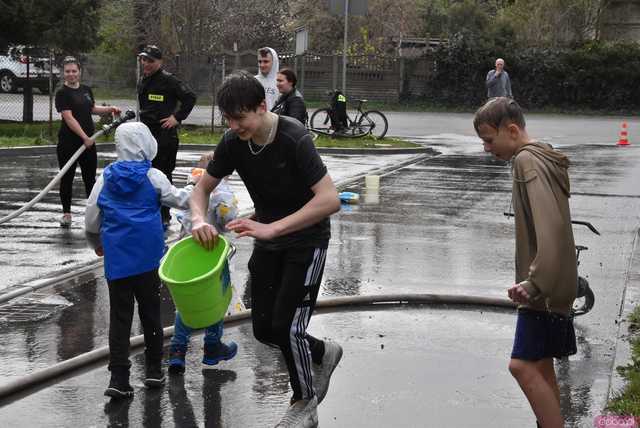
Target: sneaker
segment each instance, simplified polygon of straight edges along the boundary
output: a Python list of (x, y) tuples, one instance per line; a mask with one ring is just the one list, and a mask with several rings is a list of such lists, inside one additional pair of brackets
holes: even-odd
[(161, 362), (153, 363), (147, 363), (144, 383), (146, 387), (151, 388), (159, 388), (163, 386), (165, 382), (165, 377), (162, 370)]
[(60, 220), (60, 227), (65, 228), (70, 228), (72, 224), (72, 215), (69, 213), (64, 213)]
[(183, 374), (185, 371), (185, 358), (187, 347), (183, 345), (171, 345), (170, 350), (169, 366), (168, 370), (170, 374)]
[(221, 361), (226, 361), (234, 358), (237, 353), (238, 347), (235, 342), (232, 341), (227, 344), (220, 342), (214, 345), (204, 344), (204, 353), (202, 363), (206, 365), (217, 365)]
[(343, 352), (342, 347), (337, 343), (329, 341), (324, 341), (325, 352), (324, 353), (321, 364), (313, 364), (313, 375), (314, 387), (318, 401), (318, 405), (322, 402), (327, 393), (331, 376), (336, 367), (341, 359)]
[(286, 412), (280, 421), (276, 426), (276, 428), (314, 428), (318, 426), (318, 419), (317, 410), (318, 402), (315, 396), (309, 400), (299, 400), (289, 406)]
[(121, 367), (113, 367), (111, 370), (111, 378), (107, 389), (105, 390), (104, 395), (117, 399), (129, 398), (133, 396), (134, 391), (129, 382), (129, 369)]

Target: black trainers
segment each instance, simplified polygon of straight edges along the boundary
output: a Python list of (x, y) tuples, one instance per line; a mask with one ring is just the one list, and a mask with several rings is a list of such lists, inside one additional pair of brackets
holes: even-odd
[(228, 345), (222, 342), (212, 345), (204, 344), (204, 353), (202, 363), (206, 365), (217, 365), (220, 361), (233, 359), (237, 353), (238, 347), (236, 343), (231, 340)]
[(165, 382), (165, 377), (162, 368), (161, 362), (155, 362), (151, 363), (147, 362), (146, 366), (144, 383), (146, 387), (151, 388), (159, 388), (163, 386)]
[(185, 358), (187, 347), (182, 345), (172, 345), (170, 348), (169, 366), (168, 370), (170, 374), (183, 374), (185, 371)]
[(133, 396), (134, 391), (129, 382), (129, 369), (124, 367), (113, 367), (111, 370), (111, 378), (107, 389), (105, 390), (104, 395), (117, 399), (129, 398)]

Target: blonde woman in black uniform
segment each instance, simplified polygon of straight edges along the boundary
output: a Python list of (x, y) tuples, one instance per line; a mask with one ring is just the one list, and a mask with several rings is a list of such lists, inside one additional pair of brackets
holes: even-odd
[(72, 225), (71, 204), (73, 182), (77, 165), (79, 162), (85, 189), (85, 195), (89, 197), (95, 181), (97, 166), (97, 154), (94, 141), (89, 138), (95, 132), (92, 114), (119, 114), (121, 110), (113, 106), (96, 106), (92, 91), (89, 87), (80, 83), (81, 69), (79, 61), (73, 57), (66, 57), (63, 62), (63, 69), (64, 85), (56, 92), (55, 99), (56, 110), (62, 115), (62, 123), (58, 134), (57, 155), (59, 165), (61, 169), (84, 143), (86, 149), (78, 159), (65, 174), (60, 181), (60, 198), (63, 209), (63, 215), (60, 221), (60, 227), (68, 228)]

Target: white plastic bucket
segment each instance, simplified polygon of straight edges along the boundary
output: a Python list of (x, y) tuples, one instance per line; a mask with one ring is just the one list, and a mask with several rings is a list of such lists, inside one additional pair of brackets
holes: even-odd
[(365, 186), (366, 188), (375, 189), (379, 189), (380, 185), (380, 176), (378, 175), (368, 175), (366, 176), (365, 177)]
[(364, 203), (370, 205), (374, 205), (379, 204), (380, 200), (379, 192), (378, 189), (367, 189), (367, 190), (364, 194)]

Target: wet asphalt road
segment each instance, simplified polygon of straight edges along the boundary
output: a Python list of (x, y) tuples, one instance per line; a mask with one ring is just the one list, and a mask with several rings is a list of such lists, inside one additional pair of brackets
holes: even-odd
[[(35, 283), (38, 279), (50, 273), (72, 270), (97, 260), (96, 256), (86, 246), (83, 228), (83, 217), (85, 202), (85, 194), (78, 166), (76, 173), (72, 211), (74, 221), (71, 229), (60, 229), (58, 222), (62, 214), (57, 187), (32, 209), (9, 222), (0, 225), (0, 276), (4, 279), (0, 284), (0, 293), (9, 287)], [(56, 156), (52, 155), (0, 157), (0, 218), (19, 208), (38, 194), (59, 171)], [(339, 181), (391, 163), (410, 159), (413, 155), (392, 155), (382, 158), (374, 156), (346, 156), (328, 155), (323, 158), (334, 180)], [(177, 187), (183, 186), (190, 171), (196, 164), (200, 156), (200, 152), (181, 151), (174, 175)], [(238, 197), (241, 210), (251, 209), (252, 205), (247, 192), (238, 176), (234, 174), (230, 179), (230, 185)], [(104, 152), (99, 149), (99, 175), (104, 166), (115, 159), (114, 153)], [(174, 232), (179, 231), (179, 226), (174, 219), (171, 227)]]
[[(480, 147), (470, 135), (440, 133), (420, 140), (444, 154), (384, 176), (380, 192), (366, 191), (361, 183), (349, 189), (362, 193), (363, 204), (347, 207), (333, 219), (333, 234), (321, 295), (330, 296), (408, 292), (503, 296), (513, 277), (513, 229), (510, 220), (501, 215), (510, 203), (509, 168), (479, 152)], [(513, 314), (509, 312), (422, 306), (333, 313), (315, 316), (310, 327), (312, 334), (337, 340), (345, 347), (345, 355), (334, 377), (329, 395), (319, 410), (321, 426), (521, 427), (535, 424), (527, 403), (505, 368), (513, 337)], [(0, 417), (11, 426), (23, 424), (27, 415), (35, 426), (217, 426), (272, 426), (286, 407), (288, 388), (282, 365), (271, 350), (253, 342), (249, 325), (227, 329), (227, 337), (239, 342), (241, 350), (237, 358), (204, 375), (200, 371), (200, 338), (193, 339), (188, 371), (184, 381), (174, 380), (161, 392), (145, 391), (141, 384), (141, 357), (134, 358), (135, 400), (122, 406), (107, 407), (101, 395), (108, 378), (102, 366), (0, 408)], [(628, 273), (629, 260), (638, 228), (640, 195), (638, 163), (640, 152), (634, 147), (622, 149), (609, 144), (582, 144), (569, 138), (562, 148), (572, 160), (572, 210), (574, 219), (589, 220), (603, 233), (599, 238), (583, 228), (575, 228), (576, 242), (591, 247), (582, 257), (581, 274), (589, 279), (598, 299), (593, 312), (576, 321), (579, 354), (557, 365), (568, 426), (589, 426), (606, 401), (617, 332), (616, 320)], [(51, 305), (41, 321), (2, 324), (2, 377), (9, 379), (106, 344), (108, 300), (103, 279), (89, 274), (74, 283), (41, 292), (38, 300)], [(250, 242), (241, 240), (232, 275), (242, 294)], [(171, 302), (164, 296), (165, 324), (171, 324)], [(586, 125), (603, 133), (609, 118)], [(582, 130), (566, 125), (567, 134), (579, 135)], [(585, 134), (582, 140), (598, 137)]]

